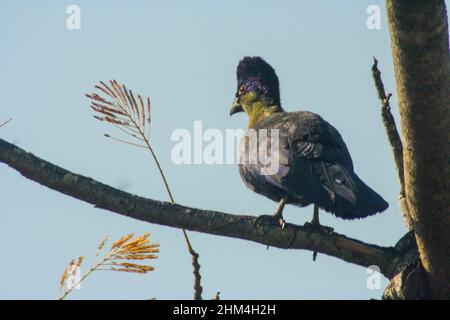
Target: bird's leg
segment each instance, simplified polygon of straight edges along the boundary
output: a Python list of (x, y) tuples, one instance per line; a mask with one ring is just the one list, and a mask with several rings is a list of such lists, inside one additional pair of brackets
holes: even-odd
[(314, 205), (313, 216), (312, 221), (311, 219), (311, 224), (315, 226), (320, 226), (319, 215), (319, 210), (317, 205)]
[[(314, 204), (313, 217), (310, 223), (305, 223), (305, 227), (321, 231), (326, 231), (324, 232), (328, 233), (332, 234), (334, 229), (330, 227), (322, 226), (319, 221), (319, 208), (316, 204), (315, 206)], [(315, 261), (317, 257), (317, 252), (315, 249), (313, 252), (313, 261)]]
[(304, 226), (308, 228), (324, 231), (327, 233), (333, 233), (334, 229), (330, 227), (324, 226), (321, 225), (319, 221), (319, 207), (316, 205), (314, 205), (313, 217), (311, 221), (312, 222), (306, 222)]
[(278, 220), (279, 224), (283, 229), (285, 225), (285, 221), (283, 217), (283, 210), (285, 206), (287, 200), (287, 196), (286, 196), (282, 198), (281, 199), (277, 208), (275, 212), (272, 216), (274, 219)]
[(280, 199), (279, 204), (273, 215), (262, 215), (257, 218), (256, 217), (255, 224), (263, 222), (272, 224), (276, 221), (277, 225), (278, 223), (283, 229), (285, 226), (285, 221), (283, 218), (283, 210), (286, 204), (288, 197), (289, 196), (284, 196), (284, 197)]

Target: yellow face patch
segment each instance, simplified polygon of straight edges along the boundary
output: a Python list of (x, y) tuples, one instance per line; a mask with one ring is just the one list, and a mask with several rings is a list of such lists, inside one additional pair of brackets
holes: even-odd
[(248, 127), (250, 128), (254, 126), (258, 122), (262, 120), (272, 114), (278, 111), (278, 106), (268, 104), (266, 100), (258, 96), (256, 92), (251, 91), (246, 93), (241, 96), (239, 100), (243, 110), (248, 114), (249, 118), (249, 122)]

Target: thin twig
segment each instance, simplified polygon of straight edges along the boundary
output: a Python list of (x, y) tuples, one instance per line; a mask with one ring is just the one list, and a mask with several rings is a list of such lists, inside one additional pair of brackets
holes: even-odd
[(390, 101), (392, 94), (386, 94), (384, 86), (381, 77), (381, 73), (378, 68), (378, 60), (373, 56), (374, 62), (372, 68), (372, 74), (380, 101), (381, 101), (381, 114), (386, 133), (393, 152), (398, 178), (400, 185), (400, 192), (399, 199), (405, 222), (410, 231), (413, 227), (412, 222), (409, 216), (405, 194), (404, 172), (403, 157), (403, 146), (402, 141), (398, 132), (394, 118), (391, 112)]
[[(198, 261), (199, 255), (193, 248), (187, 233), (185, 229), (182, 229), (183, 234), (188, 250), (192, 257), (192, 261), (194, 278), (194, 300), (202, 300), (202, 291), (200, 269), (200, 265)], [(171, 203), (176, 204), (174, 199), (166, 178), (162, 169), (159, 161), (153, 149), (150, 144), (148, 139), (138, 126), (137, 128), (141, 133), (150, 152), (157, 166), (164, 183), (165, 187), (170, 199)]]
[(12, 118), (9, 119), (1, 124), (0, 125), (0, 129), (2, 127), (12, 120)]
[(118, 142), (125, 143), (123, 144), (128, 144), (134, 146), (146, 149), (148, 147), (141, 145), (131, 142), (117, 138), (114, 137), (108, 134), (104, 134), (104, 137), (114, 140)]
[(202, 293), (203, 289), (201, 285), (200, 264), (198, 263), (198, 259), (199, 255), (193, 250), (191, 250), (190, 253), (192, 256), (192, 263), (194, 271), (193, 270), (195, 282), (194, 283), (194, 300), (202, 300)]

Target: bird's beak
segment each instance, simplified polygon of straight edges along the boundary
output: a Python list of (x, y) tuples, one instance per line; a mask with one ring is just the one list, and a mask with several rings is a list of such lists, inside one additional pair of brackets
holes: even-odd
[(239, 102), (238, 98), (235, 98), (235, 99), (232, 104), (230, 111), (230, 116), (236, 113), (244, 111), (243, 110), (242, 106)]

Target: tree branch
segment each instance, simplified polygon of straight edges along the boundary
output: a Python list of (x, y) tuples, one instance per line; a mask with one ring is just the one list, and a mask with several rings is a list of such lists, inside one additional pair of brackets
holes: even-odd
[(413, 225), (420, 257), (428, 282), (431, 298), (450, 299), (450, 294), (450, 182), (450, 168), (449, 164), (450, 154), (449, 140), (450, 134), (450, 62), (447, 14), (444, 0), (387, 0), (386, 5), (390, 34), (402, 128), (405, 190), (409, 213)]
[(203, 289), (201, 285), (201, 280), (200, 267), (201, 267), (198, 261), (199, 255), (193, 250), (191, 251), (190, 252), (192, 257), (192, 261), (194, 277), (194, 300), (202, 300), (202, 293)]
[(401, 255), (394, 247), (383, 247), (367, 243), (336, 233), (323, 233), (291, 224), (286, 224), (285, 228), (281, 229), (278, 224), (265, 223), (252, 216), (227, 214), (222, 212), (192, 208), (176, 204), (148, 199), (116, 189), (90, 178), (75, 174), (35, 156), (4, 140), (0, 139), (0, 161), (15, 169), (27, 178), (55, 190), (83, 201), (93, 204), (97, 207), (139, 220), (157, 224), (215, 235), (248, 240), (269, 246), (287, 249), (304, 249), (318, 252), (341, 259), (347, 262), (366, 267), (373, 265), (378, 266), (382, 274), (389, 278), (395, 276)]
[(391, 112), (390, 101), (391, 94), (390, 93), (386, 95), (385, 89), (381, 77), (381, 73), (378, 68), (378, 61), (374, 56), (374, 62), (372, 68), (372, 74), (380, 101), (381, 101), (381, 109), (382, 121), (384, 125), (388, 139), (394, 155), (394, 160), (400, 185), (400, 191), (399, 200), (405, 223), (410, 231), (413, 229), (412, 223), (409, 214), (405, 193), (403, 157), (403, 147), (401, 139), (396, 126), (394, 118)]

